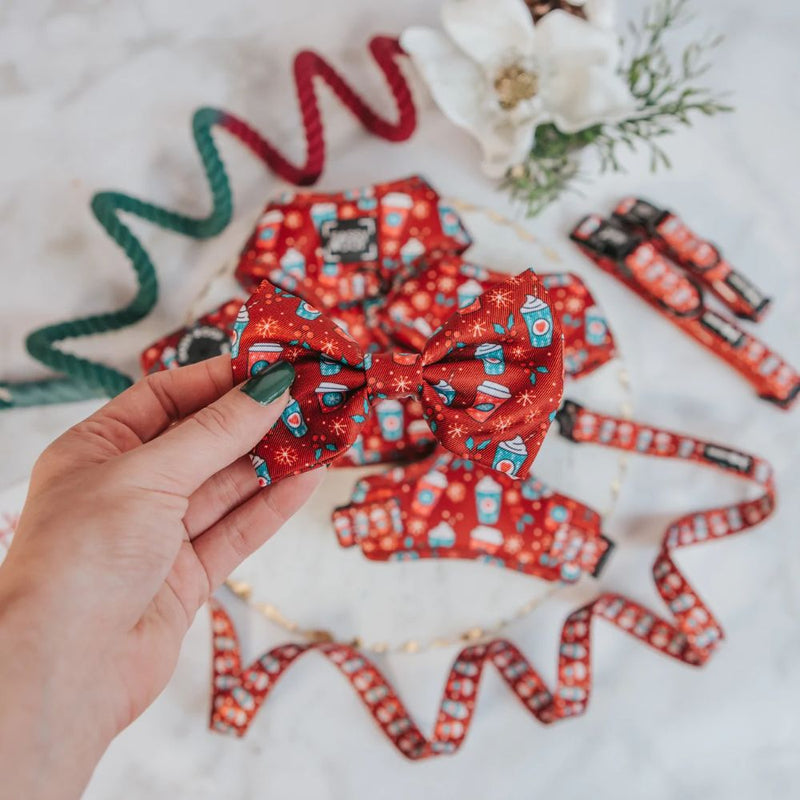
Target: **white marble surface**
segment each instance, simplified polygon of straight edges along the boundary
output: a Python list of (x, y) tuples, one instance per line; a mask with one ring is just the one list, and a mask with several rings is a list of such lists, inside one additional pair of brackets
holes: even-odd
[[(287, 798), (525, 797), (704, 798), (795, 797), (799, 789), (800, 546), (797, 540), (800, 417), (759, 402), (741, 379), (581, 259), (564, 240), (571, 223), (587, 210), (605, 210), (622, 193), (638, 192), (674, 207), (716, 241), (777, 300), (758, 333), (796, 364), (800, 361), (800, 280), (797, 276), (798, 161), (800, 13), (791, 1), (708, 0), (696, 4), (705, 24), (729, 37), (708, 80), (734, 90), (738, 114), (704, 122), (670, 142), (675, 168), (668, 174), (649, 176), (643, 159), (631, 158), (629, 175), (606, 177), (564, 200), (528, 226), (561, 254), (563, 265), (585, 275), (612, 319), (632, 375), (637, 413), (642, 418), (732, 443), (767, 456), (778, 470), (779, 513), (753, 533), (680, 556), (681, 563), (725, 626), (729, 640), (703, 671), (675, 665), (602, 626), (596, 632), (595, 693), (587, 716), (547, 729), (530, 720), (493, 674), (486, 677), (473, 728), (460, 755), (422, 764), (408, 764), (383, 740), (339, 676), (313, 655), (286, 675), (244, 740), (235, 741), (206, 732), (209, 658), (208, 620), (201, 614), (187, 639), (175, 678), (155, 705), (113, 744), (87, 791), (87, 798)], [(0, 6), (0, 80), (2, 276), (0, 280), (0, 376), (21, 378), (44, 374), (23, 354), (23, 334), (38, 324), (120, 304), (130, 296), (132, 282), (121, 256), (93, 222), (86, 203), (96, 188), (117, 188), (188, 211), (203, 212), (209, 202), (187, 131), (191, 111), (202, 103), (226, 107), (246, 117), (300, 157), (301, 147), (288, 65), (293, 51), (305, 45), (321, 49), (385, 109), (390, 107), (363, 45), (374, 32), (397, 32), (411, 22), (435, 20), (434, 4), (416, 0), (390, 4), (353, 0), (340, 4), (138, 0), (134, 3), (81, 0), (8, 0)], [(321, 491), (301, 522), (284, 531), (244, 569), (262, 580), (260, 593), (303, 618), (347, 632), (366, 629), (391, 639), (500, 616), (543, 587), (532, 581), (474, 565), (373, 565), (335, 546), (324, 522), (329, 509), (351, 481), (342, 475)], [(548, 677), (554, 673), (557, 630), (567, 611), (603, 588), (621, 590), (660, 609), (648, 576), (660, 531), (671, 515), (738, 494), (724, 478), (638, 459), (606, 528), (620, 545), (603, 577), (552, 598), (509, 632)], [(509, 212), (506, 202), (479, 174), (474, 144), (445, 123), (421, 95), (421, 126), (411, 142), (396, 146), (365, 136), (333, 102), (324, 100), (331, 158), (321, 186), (334, 189), (422, 171), (444, 192)], [(164, 292), (156, 313), (136, 329), (75, 346), (133, 371), (140, 348), (181, 320), (198, 288), (238, 247), (259, 206), (279, 185), (235, 143), (222, 142), (236, 194), (236, 223), (217, 240), (199, 245), (134, 222), (158, 264)], [(81, 405), (0, 414), (0, 488), (24, 478), (40, 448), (94, 406)], [(427, 730), (452, 651), (389, 658), (381, 662)], [(601, 484), (614, 462), (552, 445), (542, 468), (577, 496), (603, 505)], [(487, 231), (480, 234), (480, 257), (551, 267), (538, 248), (520, 251)], [(620, 399), (613, 380), (600, 374), (580, 389), (613, 409)], [(247, 656), (279, 640), (279, 632), (251, 618)]]

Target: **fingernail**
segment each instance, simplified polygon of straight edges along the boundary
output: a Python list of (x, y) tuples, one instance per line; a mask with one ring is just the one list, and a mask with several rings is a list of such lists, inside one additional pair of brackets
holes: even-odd
[(289, 362), (279, 361), (258, 373), (243, 384), (242, 391), (247, 395), (262, 405), (268, 405), (280, 397), (293, 383), (295, 376), (295, 370)]

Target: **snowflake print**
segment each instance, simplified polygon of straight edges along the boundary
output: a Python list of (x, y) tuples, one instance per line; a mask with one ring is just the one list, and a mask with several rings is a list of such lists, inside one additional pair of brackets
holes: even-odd
[(507, 289), (496, 288), (489, 293), (489, 300), (496, 305), (503, 307), (510, 305), (512, 301), (512, 294), (511, 290)]
[(497, 422), (496, 429), (498, 433), (504, 433), (512, 425), (512, 421), (507, 417), (505, 417)]
[(483, 335), (486, 331), (486, 326), (482, 321), (478, 320), (473, 325), (471, 331), (473, 336), (477, 337)]
[(504, 545), (504, 549), (511, 553), (515, 553), (519, 552), (522, 548), (523, 544), (522, 538), (517, 535), (512, 535), (505, 541)]
[(518, 395), (518, 401), (523, 405), (521, 406), (526, 407), (533, 404), (535, 400), (535, 393), (529, 390), (526, 390)]
[(409, 530), (413, 535), (417, 535), (421, 534), (425, 532), (427, 528), (425, 521), (420, 519), (413, 519), (408, 526)]
[(258, 326), (257, 331), (259, 335), (268, 337), (273, 335), (275, 333), (277, 326), (277, 322), (274, 318), (268, 317), (261, 321)]
[(448, 429), (448, 435), (455, 437), (461, 437), (464, 435), (465, 431), (464, 427), (460, 424), (451, 424)]
[(346, 432), (347, 428), (347, 424), (341, 419), (336, 419), (332, 424), (332, 428), (333, 432), (337, 435), (342, 435)]
[(439, 283), (439, 287), (443, 292), (447, 292), (452, 291), (455, 287), (455, 280), (451, 277), (445, 276), (440, 278)]
[(332, 340), (326, 339), (320, 346), (321, 351), (328, 355), (332, 355), (336, 350), (336, 344)]
[(293, 362), (297, 360), (303, 351), (301, 348), (294, 347), (290, 347), (284, 351), (283, 355), (283, 359), (287, 361)]
[(276, 451), (276, 458), (278, 462), (283, 465), (290, 466), (297, 460), (297, 456), (292, 448), (286, 446)]
[(466, 489), (463, 483), (456, 482), (449, 485), (446, 491), (447, 496), (454, 502), (462, 502), (466, 496)]
[(512, 348), (512, 354), (514, 358), (520, 359), (524, 356), (525, 352), (524, 348), (518, 345)]
[(394, 380), (394, 388), (396, 392), (401, 393), (406, 393), (411, 391), (412, 385), (410, 381), (406, 377), (402, 377)]

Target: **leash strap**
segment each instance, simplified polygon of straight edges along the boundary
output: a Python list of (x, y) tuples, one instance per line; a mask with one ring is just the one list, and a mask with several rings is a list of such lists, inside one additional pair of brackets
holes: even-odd
[(325, 634), (310, 644), (285, 644), (274, 648), (246, 667), (242, 665), (239, 641), (233, 623), (218, 600), (211, 600), (214, 669), (210, 726), (216, 731), (242, 736), (282, 675), (303, 654), (316, 650), (344, 676), (390, 742), (408, 759), (418, 760), (455, 752), (460, 748), (472, 722), (482, 673), (487, 664), (493, 666), (522, 705), (541, 723), (548, 724), (585, 713), (591, 694), (591, 630), (594, 619), (603, 619), (644, 644), (682, 663), (700, 667), (709, 659), (723, 638), (722, 627), (674, 562), (673, 554), (681, 548), (722, 539), (753, 527), (770, 515), (776, 503), (771, 467), (764, 460), (720, 444), (587, 410), (574, 402), (566, 401), (556, 417), (562, 435), (577, 443), (593, 443), (655, 457), (685, 461), (718, 469), (756, 485), (762, 490), (755, 499), (688, 513), (673, 521), (666, 530), (652, 570), (655, 587), (673, 616), (668, 619), (617, 593), (605, 593), (570, 614), (561, 631), (556, 685), (551, 691), (535, 668), (513, 643), (505, 639), (467, 644), (458, 654), (447, 676), (432, 737), (425, 737), (383, 672), (352, 644), (334, 642)]
[(800, 376), (795, 369), (760, 340), (747, 333), (728, 317), (706, 306), (701, 280), (694, 274), (687, 274), (664, 257), (656, 245), (624, 227), (616, 220), (606, 220), (597, 215), (589, 215), (579, 222), (570, 234), (571, 238), (595, 264), (622, 282), (664, 316), (738, 371), (753, 386), (760, 397), (788, 410), (800, 391)]
[(771, 301), (768, 297), (741, 273), (734, 269), (715, 245), (697, 235), (673, 212), (660, 208), (641, 198), (629, 197), (622, 200), (614, 210), (613, 217), (625, 226), (646, 237), (665, 255), (697, 278), (700, 283), (716, 295), (730, 311), (739, 317), (753, 321), (761, 320)]

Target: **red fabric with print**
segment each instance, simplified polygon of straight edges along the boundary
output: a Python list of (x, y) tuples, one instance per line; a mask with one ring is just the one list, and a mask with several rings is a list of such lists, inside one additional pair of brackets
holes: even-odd
[[(452, 316), (426, 344), (421, 354), (397, 353), (367, 354), (336, 325), (307, 303), (264, 282), (242, 308), (247, 321), (232, 351), (234, 383), (240, 382), (282, 358), (293, 363), (297, 376), (292, 388), (293, 401), (253, 454), (257, 471), (264, 484), (333, 461), (354, 443), (374, 403), (411, 396), (420, 399), (424, 416), (439, 442), (452, 451), (519, 478), (525, 476), (544, 438), (563, 391), (563, 343), (559, 319), (551, 313), (548, 293), (532, 271), (508, 279), (502, 299), (479, 298)], [(397, 427), (396, 413), (378, 419), (381, 426)]]
[[(493, 294), (499, 285), (508, 279), (508, 274), (486, 268), (465, 260), (456, 253), (425, 260), (425, 265), (413, 276), (398, 284), (375, 313), (384, 329), (397, 344), (408, 349), (419, 350), (428, 338), (455, 310), (471, 303), (474, 298), (486, 292)], [(560, 319), (564, 336), (564, 358), (566, 375), (577, 378), (586, 375), (612, 358), (615, 353), (615, 343), (606, 319), (587, 287), (579, 277), (570, 273), (538, 273), (539, 279), (548, 291), (553, 309)]]
[(664, 257), (657, 246), (615, 220), (607, 220), (597, 215), (588, 215), (577, 224), (569, 236), (593, 262), (626, 285), (661, 314), (734, 368), (754, 387), (759, 396), (785, 409), (790, 408), (800, 395), (800, 373), (763, 342), (745, 331), (733, 320), (707, 305), (702, 284), (694, 274), (688, 274)]
[(421, 256), (444, 252), (462, 252), (472, 243), (458, 216), (423, 178), (415, 177), (333, 194), (313, 193), (292, 194), (267, 205), (239, 260), (235, 276), (249, 291), (265, 279), (323, 309), (379, 295)]
[(552, 581), (576, 582), (583, 572), (596, 572), (612, 545), (601, 534), (600, 514), (579, 502), (549, 488), (532, 475), (520, 482), (442, 450), (424, 461), (358, 481), (349, 504), (333, 511), (333, 525), (340, 543), (344, 547), (358, 545), (366, 557), (375, 560), (413, 560), (419, 558), (454, 558), (484, 561)]
[(313, 644), (286, 644), (275, 647), (247, 666), (242, 665), (238, 638), (231, 620), (217, 601), (212, 602), (214, 673), (211, 727), (217, 731), (242, 736), (283, 674), (304, 654), (316, 650), (339, 670), (392, 745), (408, 759), (419, 760), (457, 752), (463, 744), (474, 718), (483, 670), (492, 665), (523, 708), (544, 725), (578, 716), (586, 712), (592, 691), (592, 630), (596, 620), (604, 620), (635, 640), (685, 664), (699, 667), (711, 657), (724, 636), (720, 624), (675, 563), (674, 554), (682, 548), (725, 539), (755, 526), (771, 514), (776, 500), (771, 468), (764, 460), (722, 445), (646, 425), (599, 414), (567, 401), (558, 417), (562, 435), (580, 442), (593, 442), (618, 449), (714, 467), (757, 485), (763, 491), (754, 499), (687, 513), (670, 523), (665, 533), (652, 570), (656, 589), (671, 613), (664, 615), (616, 593), (606, 592), (569, 614), (562, 628), (554, 686), (550, 688), (534, 665), (510, 640), (498, 639), (468, 644), (458, 653), (447, 675), (432, 734), (426, 737), (382, 671), (352, 645), (323, 639)]
[(694, 233), (677, 215), (640, 198), (628, 197), (619, 202), (613, 213), (614, 218), (627, 227), (647, 237), (665, 255), (693, 275), (737, 316), (753, 321), (760, 321), (769, 306), (771, 300), (741, 273), (735, 270), (715, 245)]

